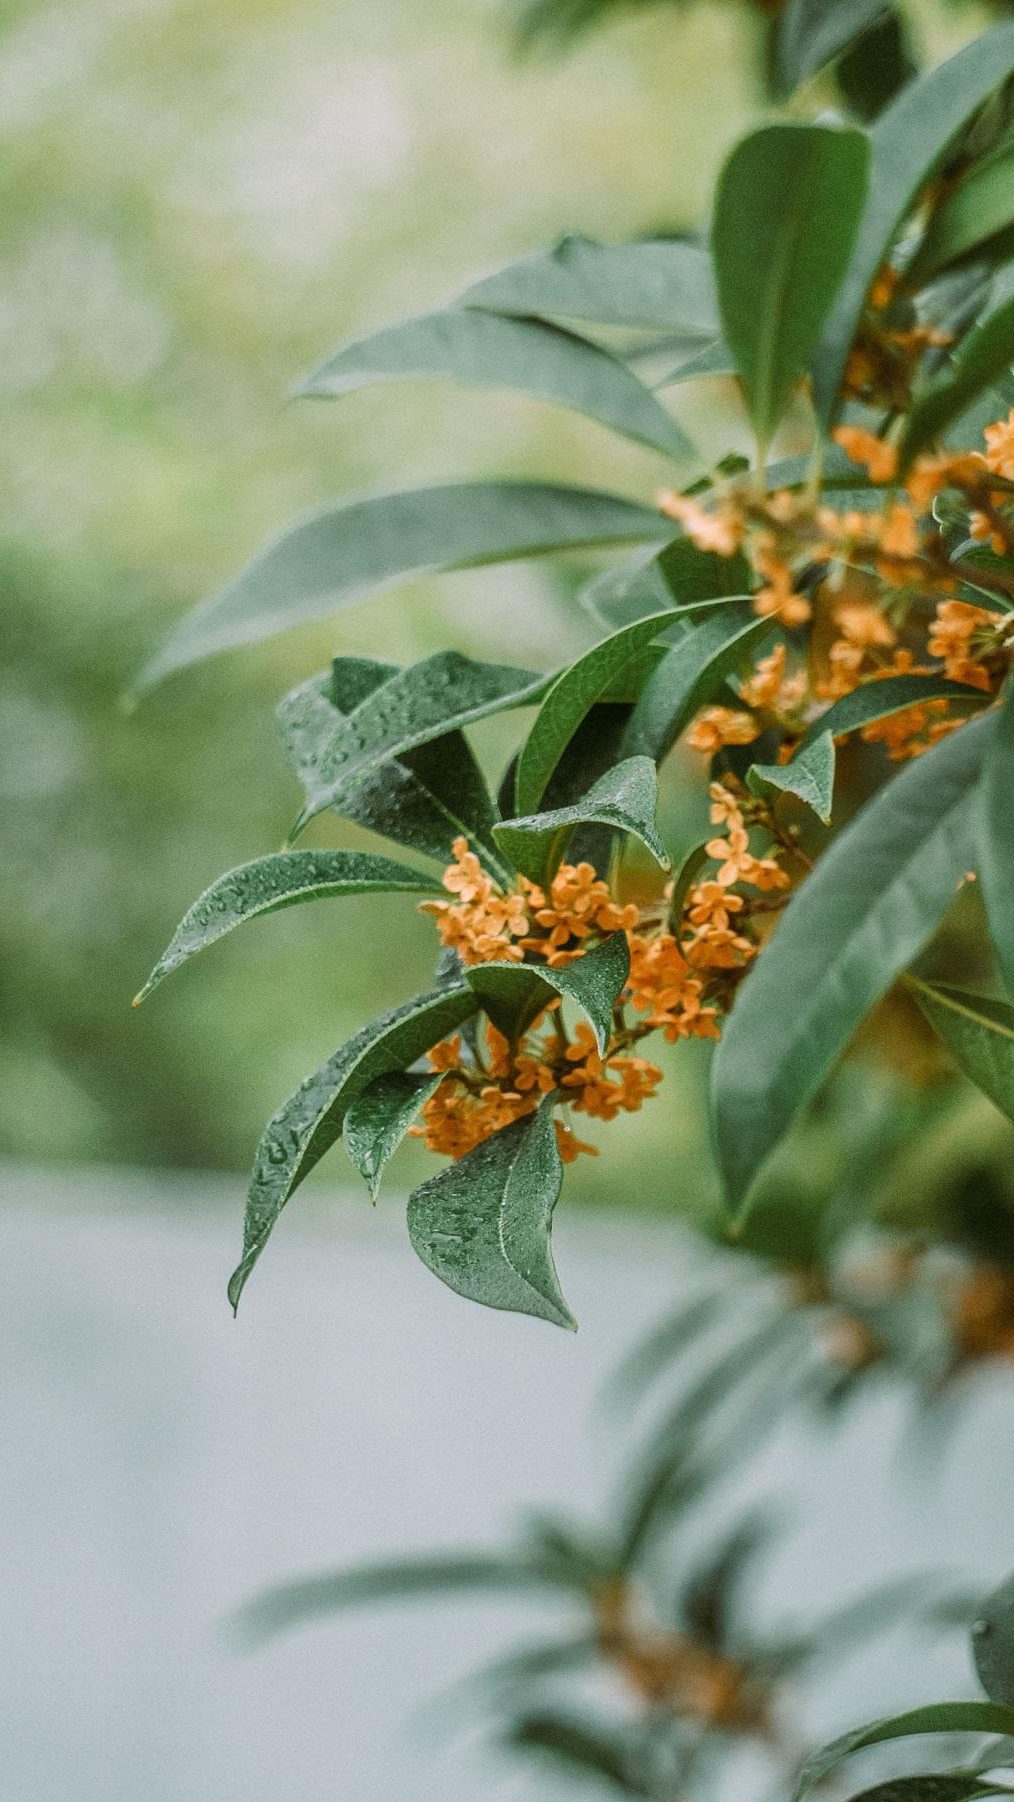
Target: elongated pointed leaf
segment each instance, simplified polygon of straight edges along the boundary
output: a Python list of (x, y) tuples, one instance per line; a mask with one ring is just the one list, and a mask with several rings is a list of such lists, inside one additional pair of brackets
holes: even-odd
[(833, 737), (829, 731), (824, 731), (803, 748), (786, 764), (754, 764), (748, 772), (747, 783), (752, 792), (767, 797), (779, 792), (793, 794), (810, 806), (824, 824), (829, 824), (832, 810), (835, 769), (835, 750)]
[(718, 338), (685, 358), (662, 377), (654, 381), (653, 386), (658, 390), (708, 376), (731, 376), (737, 373), (736, 360), (724, 339)]
[(491, 1308), (533, 1315), (572, 1330), (576, 1325), (559, 1288), (550, 1245), (551, 1220), (563, 1178), (551, 1104), (545, 1101), (538, 1110), (496, 1133), (413, 1192), (408, 1204), (408, 1225), (412, 1245), (426, 1266), (457, 1293)]
[(906, 1737), (953, 1732), (966, 1733), (1014, 1733), (1014, 1710), (992, 1702), (967, 1701), (929, 1705), (879, 1721), (846, 1734), (825, 1746), (808, 1760), (802, 1768), (790, 1802), (796, 1802), (843, 1760), (858, 1750)]
[(558, 317), (609, 326), (652, 327), (665, 331), (683, 330), (710, 338), (718, 332), (718, 316), (710, 260), (704, 247), (680, 240), (650, 240), (609, 246), (578, 235), (567, 235), (550, 250), (536, 252), (473, 284), (459, 298), (459, 304), (508, 315)]
[(851, 112), (864, 121), (876, 120), (904, 87), (919, 74), (920, 67), (910, 42), (905, 20), (899, 11), (892, 8), (871, 25), (869, 30), (851, 44), (837, 61), (835, 72), (838, 87)]
[(1012, 904), (1011, 868), (1014, 857), (1014, 685), (1008, 679), (998, 716), (997, 727), (986, 758), (981, 791), (978, 865), (987, 920), (1008, 996), (1014, 999), (1014, 908)]
[(837, 701), (811, 724), (800, 743), (793, 761), (808, 753), (819, 740), (829, 734), (834, 739), (856, 731), (867, 725), (912, 707), (939, 699), (976, 708), (989, 703), (989, 697), (965, 684), (955, 682), (943, 676), (899, 675), (865, 683)]
[(828, 315), (813, 364), (814, 398), (820, 424), (827, 427), (834, 414), (844, 368), (869, 290), (905, 218), (925, 183), (931, 178), (956, 137), (990, 95), (1014, 71), (1014, 24), (1008, 23), (989, 30), (938, 67), (908, 85), (872, 128), (868, 195), (855, 245), (835, 302)]
[(549, 1710), (527, 1714), (511, 1723), (503, 1737), (508, 1746), (541, 1751), (572, 1773), (578, 1772), (586, 1782), (588, 1772), (625, 1792), (640, 1796), (645, 1794), (642, 1782), (633, 1775), (635, 1730), (624, 1723), (604, 1729), (600, 1720)]
[(836, 839), (795, 898), (741, 988), (713, 1063), (716, 1149), (730, 1205), (740, 1206), (760, 1166), (819, 1086), (869, 1010), (922, 947), (943, 917), (976, 853), (972, 799), (995, 720), (988, 715), (963, 727), (888, 783)]
[(930, 280), (941, 271), (980, 250), (989, 257), (991, 240), (1014, 226), (1014, 144), (1007, 140), (991, 155), (973, 163), (957, 185), (939, 201), (934, 209), (924, 237), (912, 262), (905, 270), (906, 287), (916, 287)]
[(521, 872), (540, 883), (546, 881), (560, 863), (569, 836), (576, 827), (587, 824), (602, 824), (630, 834), (641, 841), (664, 870), (670, 868), (670, 861), (658, 837), (655, 822), (657, 783), (654, 765), (647, 757), (627, 757), (596, 782), (579, 802), (555, 810), (502, 822), (493, 829), (497, 844)]
[(1009, 1788), (986, 1781), (964, 1772), (937, 1773), (894, 1777), (861, 1792), (850, 1802), (974, 1802), (978, 1798), (1012, 1793)]
[(235, 1310), (247, 1280), (289, 1198), (340, 1135), (348, 1106), (378, 1077), (407, 1067), (477, 1011), (477, 1000), (469, 986), (461, 982), (424, 994), (373, 1022), (345, 1044), (286, 1101), (268, 1123), (257, 1151), (248, 1194), (244, 1231), (243, 1257), (229, 1284), (229, 1298)]
[(377, 1199), (385, 1166), (402, 1141), (423, 1105), (443, 1080), (441, 1072), (415, 1074), (402, 1070), (380, 1077), (352, 1101), (345, 1114), (342, 1128), (344, 1144), (350, 1158), (368, 1186), (372, 1199)]
[(631, 963), (625, 934), (616, 931), (571, 963), (556, 968), (499, 962), (469, 967), (464, 974), (491, 1020), (513, 1043), (556, 996), (572, 999), (582, 1009), (594, 1031), (600, 1053), (604, 1054), (613, 1028), (614, 1005), (627, 980)]
[(679, 457), (694, 456), (693, 447), (680, 428), (628, 366), (608, 351), (556, 325), (530, 318), (513, 318), (473, 308), (454, 308), (418, 317), (377, 332), (334, 353), (300, 387), (304, 395), (337, 396), (373, 383), (412, 378), (447, 377), (465, 386), (516, 388), (541, 399), (559, 403), (662, 453)]
[(767, 445), (786, 408), (794, 385), (804, 371), (849, 260), (866, 196), (868, 144), (864, 134), (819, 125), (779, 125), (762, 127), (736, 145), (720, 177), (713, 224), (712, 241), (724, 337), (735, 358), (759, 444)]
[(738, 554), (725, 559), (698, 549), (688, 537), (679, 536), (658, 553), (645, 552), (598, 577), (582, 591), (581, 602), (608, 627), (617, 628), (675, 605), (684, 608), (707, 600), (724, 598), (747, 593), (752, 575), (744, 558)]
[(247, 1642), (261, 1643), (294, 1626), (353, 1607), (372, 1606), (379, 1602), (438, 1598), (461, 1591), (517, 1592), (532, 1588), (539, 1590), (567, 1587), (561, 1573), (528, 1557), (466, 1552), (390, 1561), (319, 1573), (271, 1587), (245, 1606), (236, 1617), (236, 1627)]
[[(1014, 1119), (1014, 1007), (1005, 1002), (950, 986), (930, 984), (910, 978), (909, 984), (917, 1002), (961, 1069), (1008, 1118)], [(1006, 1699), (1014, 1702), (1014, 1689), (1012, 1685), (1012, 1695)]]
[(213, 654), (267, 638), (295, 625), (326, 617), (334, 609), (402, 579), (434, 571), (468, 568), (541, 555), (553, 550), (666, 539), (670, 530), (656, 512), (615, 495), (524, 481), (452, 484), (340, 502), (304, 517), (277, 537), (226, 587), (187, 616), (154, 655), (135, 683), (140, 692), (172, 672)]
[(370, 769), (480, 719), (518, 706), (538, 704), (554, 679), (509, 666), (483, 663), (450, 651), (435, 654), (392, 675), (339, 722), (312, 767), (304, 765), (303, 778), (308, 798), (297, 823), (297, 831), (319, 812), (334, 805), (348, 785)]
[[(344, 782), (329, 804), (333, 812), (445, 864), (450, 858), (453, 841), (462, 835), (490, 873), (501, 880), (509, 873), (492, 840), (492, 826), (498, 816), (484, 778), (463, 733), (452, 731)], [(327, 674), (309, 679), (285, 697), (276, 710), (284, 751), (308, 798), (316, 792), (321, 758), (343, 719), (384, 682), (399, 672), (397, 666), (364, 659), (339, 658)]]
[(237, 867), (216, 880), (189, 909), (135, 1001), (137, 1005), (169, 973), (192, 956), (248, 920), (298, 904), (323, 898), (391, 891), (440, 893), (440, 885), (434, 878), (384, 857), (358, 852), (312, 850), (274, 854)]
[(787, 95), (841, 54), (846, 48), (889, 12), (891, 0), (788, 0), (776, 29), (776, 71), (779, 88)]
[(523, 815), (538, 809), (553, 773), (566, 748), (590, 710), (628, 670), (639, 664), (643, 652), (665, 629), (680, 621), (681, 610), (670, 607), (625, 626), (592, 648), (560, 674), (546, 696), (520, 753), (515, 780), (515, 807)]
[(1014, 1577), (1008, 1577), (985, 1598), (976, 1612), (976, 1618), (970, 1630), (971, 1644), (977, 1675), (990, 1700), (1008, 1706), (1014, 1705)]
[(1014, 356), (1014, 301), (1012, 297), (972, 330), (959, 346), (948, 374), (918, 398), (909, 415), (899, 450), (899, 463), (903, 471), (924, 446), (940, 437), (952, 423), (963, 415), (971, 404), (1001, 376), (1008, 373)]
[(704, 618), (667, 654), (645, 684), (635, 706), (623, 743), (628, 755), (647, 755), (657, 762), (665, 756), (702, 706), (710, 701), (726, 681), (776, 628), (777, 621), (752, 614), (748, 601), (738, 601)]

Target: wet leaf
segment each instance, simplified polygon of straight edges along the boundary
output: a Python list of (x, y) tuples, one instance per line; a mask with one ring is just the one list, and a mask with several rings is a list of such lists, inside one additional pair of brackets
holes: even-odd
[(596, 823), (615, 828), (639, 839), (663, 869), (670, 869), (670, 861), (659, 839), (655, 823), (657, 780), (653, 762), (647, 757), (626, 757), (596, 782), (579, 802), (553, 810), (502, 822), (493, 829), (496, 843), (520, 871), (539, 884), (549, 880), (562, 859), (569, 837), (577, 826)]
[(269, 1121), (258, 1148), (248, 1194), (244, 1231), (243, 1257), (230, 1282), (228, 1292), (233, 1308), (237, 1308), (242, 1291), (283, 1209), (292, 1194), (341, 1134), (348, 1106), (378, 1077), (407, 1067), (477, 1011), (477, 999), (467, 984), (459, 983), (424, 994), (376, 1020), (340, 1047), (318, 1071), (305, 1080)]
[(338, 350), (310, 375), (298, 391), (307, 396), (338, 396), (375, 382), (444, 376), (467, 386), (514, 388), (569, 408), (668, 456), (695, 458), (693, 447), (678, 425), (625, 363), (603, 348), (556, 325), (533, 318), (508, 317), (468, 306), (430, 313), (381, 330)]
[(674, 605), (684, 609), (696, 603), (746, 594), (751, 587), (751, 570), (740, 553), (727, 558), (701, 551), (688, 537), (679, 536), (660, 552), (640, 550), (637, 555), (599, 576), (582, 591), (581, 602), (607, 627), (615, 629)]
[(556, 1142), (552, 1105), (545, 1101), (535, 1112), (497, 1132), (414, 1191), (408, 1205), (408, 1226), (413, 1247), (427, 1267), (457, 1293), (488, 1307), (535, 1316), (572, 1330), (576, 1325), (559, 1288), (550, 1245), (551, 1222), (562, 1180), (562, 1165)]
[(754, 764), (747, 773), (747, 785), (753, 793), (770, 798), (777, 793), (791, 793), (811, 807), (824, 824), (830, 824), (835, 774), (835, 750), (833, 737), (829, 731), (825, 731), (797, 750), (787, 764)]
[(537, 556), (558, 549), (665, 540), (671, 530), (657, 512), (617, 496), (582, 489), (527, 482), (457, 483), (344, 501), (306, 515), (275, 538), (228, 585), (185, 617), (140, 673), (134, 688), (140, 693), (174, 672), (213, 654), (270, 637), (295, 625), (327, 617), (336, 608), (398, 581), (430, 572), (467, 568)]
[(803, 1765), (790, 1802), (797, 1802), (811, 1788), (826, 1777), (844, 1758), (861, 1749), (906, 1737), (953, 1732), (968, 1733), (1011, 1733), (1014, 1729), (1014, 1710), (991, 1702), (967, 1701), (929, 1705), (879, 1721), (846, 1734), (825, 1746)]
[(948, 427), (963, 414), (978, 396), (1009, 370), (1014, 356), (1014, 301), (1012, 297), (974, 327), (961, 342), (944, 377), (918, 397), (909, 415), (899, 448), (899, 466), (903, 472), (918, 452), (941, 437)]
[(629, 976), (630, 959), (625, 933), (615, 931), (573, 962), (557, 967), (499, 962), (470, 966), (464, 974), (493, 1023), (513, 1044), (531, 1025), (538, 1015), (558, 996), (571, 999), (584, 1012), (595, 1033), (599, 1051), (604, 1054), (612, 1032), (614, 1005)]
[[(954, 987), (926, 983), (909, 977), (909, 986), (917, 1002), (961, 1069), (1009, 1119), (1014, 1120), (1014, 1010), (1009, 1003), (978, 995)], [(1002, 1699), (1014, 1702), (1014, 1684), (1012, 1680), (1010, 1696)]]
[(944, 700), (978, 709), (989, 703), (990, 697), (968, 686), (938, 675), (898, 675), (864, 683), (836, 701), (809, 726), (795, 754), (795, 761), (828, 735), (835, 739), (861, 729), (865, 725), (915, 706), (935, 700)]
[(368, 1186), (372, 1199), (377, 1199), (385, 1166), (402, 1141), (425, 1103), (443, 1080), (441, 1072), (415, 1074), (405, 1071), (396, 1071), (377, 1079), (352, 1101), (345, 1114), (342, 1130), (346, 1152)]
[(804, 372), (849, 260), (865, 200), (869, 151), (864, 133), (818, 125), (779, 124), (762, 127), (736, 144), (719, 179), (712, 231), (712, 244), (724, 336), (735, 358), (759, 445), (766, 446), (786, 410), (794, 385)]
[(236, 868), (217, 879), (189, 909), (135, 1001), (137, 1006), (167, 974), (197, 953), (248, 920), (298, 904), (324, 898), (394, 891), (432, 893), (441, 892), (439, 883), (425, 872), (416, 871), (382, 856), (356, 852), (315, 850), (285, 852), (260, 858)]
[(729, 1202), (739, 1208), (762, 1163), (818, 1088), (868, 1011), (927, 941), (948, 908), (975, 853), (973, 794), (996, 720), (988, 715), (963, 727), (891, 780), (850, 822), (804, 882), (738, 994), (713, 1062), (716, 1148)]
[(976, 865), (981, 881), (982, 897), (992, 941), (997, 954), (1007, 995), (1014, 1000), (1014, 910), (1011, 905), (1011, 870), (1014, 853), (1014, 684), (1008, 678), (997, 718), (997, 727), (985, 759), (980, 799), (980, 822)]

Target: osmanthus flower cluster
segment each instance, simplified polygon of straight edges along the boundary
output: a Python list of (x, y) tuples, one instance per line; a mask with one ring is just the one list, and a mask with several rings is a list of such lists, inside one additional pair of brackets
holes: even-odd
[[(639, 1109), (660, 1087), (649, 1039), (711, 1039), (716, 1161), (730, 1216), (739, 1213), (768, 1159), (898, 982), (962, 1068), (1006, 1114), (1014, 1113), (1014, 985), (1014, 912), (1009, 903), (1014, 834), (1014, 305), (1009, 286), (1014, 154), (999, 93), (1014, 76), (1014, 23), (1007, 23), (903, 87), (875, 125), (768, 123), (735, 146), (719, 178), (708, 241), (661, 239), (606, 246), (575, 237), (482, 278), (446, 305), (338, 349), (303, 384), (318, 397), (411, 375), (514, 388), (585, 414), (671, 463), (660, 506), (654, 473), (642, 500), (563, 482), (465, 481), (338, 502), (296, 523), (172, 633), (141, 678), (148, 685), (207, 656), (315, 618), (396, 579), (559, 551), (628, 550), (583, 590), (596, 641), (568, 666), (547, 674), (440, 652), (408, 667), (344, 655), (281, 703), (281, 739), (304, 798), (288, 849), (229, 873), (194, 904), (151, 980), (246, 919), (307, 900), (399, 890), (424, 896), (442, 945), (433, 987), (365, 1027), (295, 1091), (267, 1124), (251, 1182), (234, 1302), (291, 1194), (339, 1137), (373, 1192), (396, 1146), (413, 1131), (447, 1159), (408, 1201), (411, 1242), (440, 1279), (474, 1299), (570, 1325), (548, 1240), (564, 1164), (592, 1142), (591, 1127)], [(756, 452), (707, 465), (670, 405), (686, 382), (736, 380)], [(658, 770), (696, 784), (706, 827), (697, 843), (663, 844), (656, 823)], [(410, 856), (297, 847), (296, 839), (323, 814), (364, 826)], [(500, 712), (521, 717), (515, 758), (491, 784), (467, 736), (473, 724)], [(946, 933), (953, 902), (971, 875), (980, 907), (971, 957)], [(778, 435), (788, 413), (811, 422), (809, 454), (778, 460)], [(659, 866), (654, 890), (629, 881), (631, 840)], [(912, 981), (911, 967), (933, 940), (936, 979)]]

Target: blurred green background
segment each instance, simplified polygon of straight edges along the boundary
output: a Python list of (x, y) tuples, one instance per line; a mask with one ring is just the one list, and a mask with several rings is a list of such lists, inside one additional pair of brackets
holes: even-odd
[[(339, 650), (413, 659), (445, 643), (484, 656), (548, 668), (594, 635), (573, 600), (574, 577), (526, 566), (414, 585), (254, 651), (239, 652), (172, 680), (129, 717), (119, 697), (168, 625), (300, 508), (348, 491), (473, 475), (539, 473), (650, 496), (662, 466), (593, 426), (526, 401), (419, 385), (376, 390), (334, 404), (285, 402), (289, 382), (349, 333), (425, 307), (488, 268), (572, 228), (608, 238), (700, 224), (723, 151), (764, 102), (749, 7), (715, 3), (619, 18), (562, 62), (520, 64), (512, 58), (505, 12), (488, 0), (244, 0), (92, 0), (48, 5), (9, 0), (0, 35), (0, 334), (3, 662), (0, 672), (0, 1148), (21, 1158), (244, 1167), (267, 1112), (352, 1029), (427, 979), (432, 929), (398, 896), (299, 909), (238, 934), (171, 982), (137, 1015), (128, 1003), (185, 907), (221, 869), (279, 845), (296, 798), (276, 748), (271, 713), (276, 697)], [(608, 1170), (585, 1160), (570, 1185), (576, 1195), (651, 1203), (670, 1197), (673, 1162), (702, 1171), (698, 1052), (684, 1050), (666, 1100), (611, 1128)], [(934, 50), (976, 29), (975, 13), (926, 12)], [(483, 741), (494, 759), (506, 742), (493, 731)]]

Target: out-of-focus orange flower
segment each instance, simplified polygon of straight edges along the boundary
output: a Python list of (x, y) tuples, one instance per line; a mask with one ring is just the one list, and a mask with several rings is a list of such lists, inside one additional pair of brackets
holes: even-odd
[(744, 521), (738, 509), (731, 503), (719, 502), (709, 509), (696, 499), (671, 490), (662, 490), (658, 497), (659, 510), (665, 515), (679, 522), (688, 536), (699, 549), (725, 557), (732, 556), (742, 547), (745, 533)]
[(836, 428), (833, 434), (835, 440), (852, 461), (867, 469), (871, 480), (877, 484), (890, 482), (896, 476), (898, 460), (896, 447), (867, 430), (857, 426), (843, 425)]
[(711, 756), (726, 745), (750, 743), (759, 735), (759, 728), (751, 714), (720, 706), (711, 706), (703, 709), (697, 714), (687, 735), (687, 745), (693, 750)]

